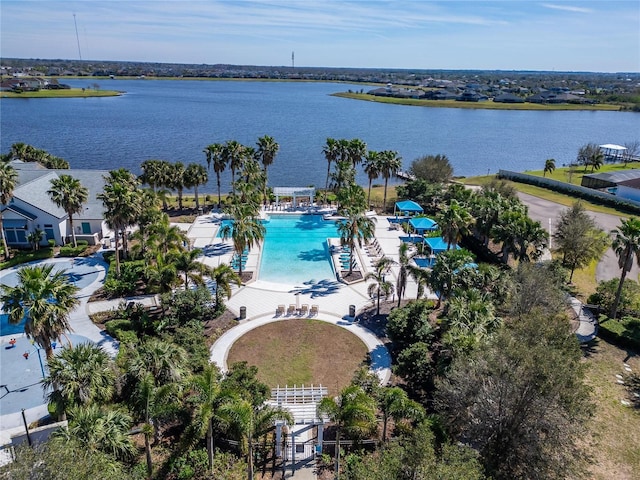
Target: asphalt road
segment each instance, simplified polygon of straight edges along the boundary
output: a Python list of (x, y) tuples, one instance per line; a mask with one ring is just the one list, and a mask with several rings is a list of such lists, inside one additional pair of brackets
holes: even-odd
[[(555, 226), (562, 211), (566, 209), (566, 206), (537, 197), (519, 192), (518, 197), (529, 207), (529, 216), (533, 219), (541, 222), (542, 226), (553, 233)], [(607, 280), (620, 277), (621, 271), (618, 265), (617, 257), (610, 247), (605, 253), (601, 260), (598, 264), (596, 270), (596, 281)], [(598, 226), (607, 232), (620, 227), (621, 218), (625, 219), (628, 217), (588, 211), (588, 213), (595, 221)], [(640, 269), (636, 263), (626, 278), (637, 280), (640, 273)]]

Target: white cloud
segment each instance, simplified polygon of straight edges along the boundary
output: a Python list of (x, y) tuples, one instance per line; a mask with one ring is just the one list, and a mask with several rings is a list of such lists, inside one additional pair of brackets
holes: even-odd
[(589, 8), (579, 7), (569, 5), (551, 4), (545, 3), (541, 5), (546, 8), (576, 13), (593, 13), (593, 10)]

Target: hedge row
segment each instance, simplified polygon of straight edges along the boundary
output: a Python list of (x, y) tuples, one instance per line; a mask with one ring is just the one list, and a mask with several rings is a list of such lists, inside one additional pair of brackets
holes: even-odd
[(609, 319), (602, 321), (599, 325), (598, 335), (620, 346), (627, 347), (640, 350), (640, 319), (633, 317), (624, 317), (619, 320)]
[(640, 214), (640, 203), (618, 197), (614, 195), (602, 192), (588, 188), (533, 175), (510, 171), (503, 170), (499, 170), (497, 177), (531, 185), (539, 187), (580, 198), (634, 214)]

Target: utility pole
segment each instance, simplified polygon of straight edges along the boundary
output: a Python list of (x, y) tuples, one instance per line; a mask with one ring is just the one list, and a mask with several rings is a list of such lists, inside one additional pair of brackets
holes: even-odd
[(78, 32), (76, 18), (76, 14), (74, 13), (73, 12), (75, 30), (77, 42), (77, 45), (79, 54), (79, 58), (82, 62), (82, 59), (80, 47)]
[(291, 58), (292, 64), (292, 68), (295, 68), (295, 53), (296, 52), (292, 51)]

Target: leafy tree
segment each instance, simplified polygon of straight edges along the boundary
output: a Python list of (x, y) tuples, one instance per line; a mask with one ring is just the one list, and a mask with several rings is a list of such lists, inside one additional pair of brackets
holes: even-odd
[(418, 300), (420, 301), (410, 302), (406, 306), (392, 310), (388, 317), (387, 324), (387, 334), (392, 342), (393, 346), (393, 351), (397, 353), (409, 347), (413, 344), (420, 342), (430, 342), (434, 334), (434, 329), (429, 320), (429, 315), (433, 310), (432, 304), (427, 300)]
[(613, 306), (611, 307), (610, 318), (616, 318), (622, 290), (627, 273), (631, 270), (634, 260), (640, 266), (640, 218), (632, 217), (626, 220), (622, 220), (619, 228), (612, 231), (614, 238), (612, 246), (618, 258), (618, 266), (622, 270), (619, 284)]
[(510, 316), (520, 319), (535, 313), (552, 316), (562, 311), (565, 305), (563, 287), (565, 280), (562, 272), (556, 269), (553, 263), (548, 262), (541, 264), (520, 264), (511, 276), (511, 290), (507, 303), (507, 311)]
[(395, 188), (399, 199), (412, 199), (421, 205), (424, 209), (425, 213), (434, 214), (438, 211), (443, 196), (444, 190), (443, 184), (437, 183), (429, 183), (428, 181), (420, 179), (416, 179), (405, 182), (404, 185), (399, 185)]
[(470, 357), (457, 357), (445, 378), (437, 384), (436, 404), (457, 440), (472, 445), (480, 451), (482, 461), (489, 475), (498, 480), (519, 478), (536, 479), (566, 478), (568, 474), (576, 472), (576, 465), (581, 457), (578, 452), (577, 442), (591, 411), (589, 391), (584, 382), (585, 367), (577, 340), (568, 330), (567, 318), (560, 316), (531, 315), (523, 318), (504, 327), (492, 338), (471, 353)]
[(236, 392), (240, 397), (250, 399), (253, 405), (257, 407), (261, 405), (268, 399), (270, 392), (269, 387), (257, 379), (257, 374), (258, 370), (256, 366), (247, 364), (247, 362), (243, 361), (233, 363), (222, 380), (223, 388)]
[(571, 282), (575, 269), (583, 268), (602, 256), (609, 244), (609, 239), (607, 234), (596, 226), (595, 222), (587, 213), (581, 202), (577, 202), (561, 213), (553, 237), (558, 252), (562, 254), (564, 265), (570, 269), (569, 283)]
[(340, 478), (340, 444), (341, 436), (343, 432), (348, 436), (352, 438), (363, 438), (373, 433), (376, 427), (375, 410), (375, 403), (372, 397), (368, 396), (360, 386), (351, 385), (344, 388), (337, 397), (324, 397), (318, 405), (318, 415), (325, 415), (335, 424), (336, 430), (336, 479)]
[(624, 145), (626, 149), (624, 153), (624, 167), (627, 167), (629, 161), (633, 161), (640, 153), (640, 140), (633, 140), (625, 143)]
[(426, 480), (430, 479), (447, 480), (481, 480), (485, 478), (476, 454), (471, 448), (449, 444), (439, 445), (436, 440), (429, 421), (422, 421), (410, 432), (400, 438), (398, 442), (390, 442), (373, 452), (361, 456), (350, 455), (347, 461), (345, 476), (348, 480), (410, 480), (417, 479)]
[(64, 416), (67, 408), (96, 402), (100, 404), (109, 401), (114, 393), (115, 381), (115, 372), (109, 355), (99, 346), (89, 343), (81, 343), (73, 348), (65, 347), (59, 355), (54, 356), (48, 360), (48, 374), (43, 383), (44, 390), (53, 390), (49, 396), (50, 404), (54, 406), (59, 418)]
[(87, 202), (89, 190), (83, 186), (79, 180), (69, 175), (60, 175), (60, 177), (51, 180), (51, 189), (47, 191), (53, 203), (64, 210), (68, 216), (74, 247), (77, 247), (75, 231), (73, 224), (73, 216), (82, 212), (83, 205)]
[(400, 376), (406, 383), (406, 387), (415, 398), (426, 400), (428, 392), (433, 391), (433, 379), (436, 372), (436, 367), (437, 359), (432, 344), (422, 341), (418, 341), (401, 350), (397, 356), (393, 370), (395, 374)]
[[(18, 174), (14, 167), (7, 161), (0, 161), (0, 205), (7, 205), (11, 200), (18, 181)], [(3, 223), (3, 212), (0, 210), (0, 232), (2, 239), (3, 250), (5, 258), (10, 258), (10, 252), (7, 245)]]
[[(606, 312), (610, 312), (616, 300), (616, 296), (619, 285), (619, 279), (616, 278), (599, 282), (595, 293), (589, 296), (588, 303), (598, 305)], [(620, 297), (618, 305), (618, 309), (624, 311), (640, 311), (640, 285), (635, 281), (625, 277), (622, 289), (620, 293)]]
[(600, 147), (596, 144), (592, 143), (588, 143), (580, 148), (576, 159), (578, 164), (585, 166), (585, 171), (590, 165), (592, 173), (595, 169), (599, 169), (602, 165), (604, 161), (604, 155)]
[(196, 163), (189, 163), (184, 172), (184, 186), (187, 188), (194, 188), (195, 202), (196, 209), (200, 208), (199, 196), (198, 191), (198, 187), (207, 183), (208, 177), (205, 167)]
[(385, 179), (384, 188), (383, 211), (386, 211), (387, 189), (389, 178), (397, 173), (402, 166), (402, 159), (396, 151), (386, 150), (379, 152), (379, 167), (380, 175)]
[(369, 297), (373, 298), (375, 294), (377, 301), (377, 308), (376, 315), (380, 315), (380, 298), (383, 297), (388, 298), (393, 293), (394, 289), (393, 284), (385, 279), (391, 265), (395, 263), (391, 258), (383, 256), (376, 264), (374, 271), (366, 274), (365, 281), (373, 281), (368, 286), (368, 293)]
[(28, 338), (33, 339), (39, 346), (45, 350), (47, 359), (51, 359), (54, 354), (51, 343), (70, 329), (69, 318), (71, 312), (80, 304), (75, 295), (79, 289), (65, 275), (63, 269), (52, 274), (53, 264), (45, 265), (27, 266), (20, 269), (17, 274), (18, 282), (15, 288), (0, 284), (2, 310), (8, 314), (10, 324), (18, 324), (25, 318), (24, 331)]
[(26, 444), (15, 449), (13, 461), (0, 468), (0, 477), (15, 480), (59, 480), (78, 479), (109, 480), (116, 478), (120, 480), (133, 480), (133, 476), (128, 473), (121, 463), (109, 454), (89, 449), (85, 444), (77, 440), (60, 438), (52, 438), (45, 443), (30, 448)]
[[(335, 193), (339, 195), (343, 189), (348, 188), (353, 185), (355, 185), (355, 179), (356, 171), (352, 163), (347, 160), (337, 160), (335, 170), (331, 175), (331, 188)], [(343, 208), (344, 202), (339, 202), (339, 208)], [(364, 195), (362, 204), (364, 204)]]
[(547, 177), (546, 176), (547, 173), (552, 174), (556, 167), (555, 163), (555, 159), (551, 158), (550, 158), (545, 161), (545, 163), (543, 173), (543, 177)]
[(424, 180), (430, 183), (438, 183), (443, 184), (449, 182), (453, 176), (453, 168), (449, 160), (446, 155), (439, 154), (435, 155), (426, 155), (414, 160), (409, 169), (409, 173), (413, 175), (416, 179)]
[(214, 172), (216, 175), (218, 195), (218, 206), (221, 206), (221, 183), (220, 175), (223, 173), (227, 166), (227, 158), (224, 154), (224, 146), (219, 143), (215, 143), (206, 147), (204, 151), (209, 170), (213, 167)]
[(192, 322), (202, 324), (215, 316), (215, 308), (211, 304), (211, 295), (208, 289), (204, 285), (194, 289), (184, 290), (178, 290), (161, 295), (161, 303), (164, 313), (165, 321), (172, 326), (182, 326)]

